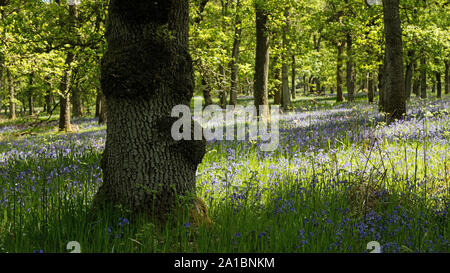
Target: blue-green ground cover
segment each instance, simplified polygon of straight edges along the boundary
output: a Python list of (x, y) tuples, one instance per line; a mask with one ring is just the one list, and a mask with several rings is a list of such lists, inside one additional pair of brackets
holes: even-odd
[(383, 123), (383, 117), (374, 106), (361, 103), (314, 106), (302, 103), (294, 112), (283, 114), (280, 128), (280, 146), (276, 151), (268, 153), (260, 151), (257, 141), (210, 141), (204, 159), (197, 172), (197, 193), (206, 203), (214, 225), (194, 227), (186, 217), (180, 216), (162, 228), (148, 222), (132, 222), (123, 215), (105, 213), (102, 218), (94, 222), (87, 221), (92, 198), (102, 181), (102, 174), (99, 164), (106, 137), (105, 128), (97, 125), (96, 119), (86, 118), (73, 121), (81, 128), (78, 133), (64, 135), (56, 132), (56, 122), (30, 129), (24, 122), (10, 122), (0, 125), (0, 252), (67, 252), (66, 246), (69, 241), (79, 241), (83, 252), (358, 252), (367, 252), (367, 242), (378, 241), (383, 252), (449, 252), (450, 222), (448, 216), (450, 199), (449, 178), (449, 99), (411, 102), (406, 120), (387, 125)]

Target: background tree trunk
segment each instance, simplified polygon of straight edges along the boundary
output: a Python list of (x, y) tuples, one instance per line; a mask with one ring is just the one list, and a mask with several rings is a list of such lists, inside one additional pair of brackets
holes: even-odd
[(385, 67), (384, 63), (379, 65), (378, 78), (378, 89), (380, 90), (379, 93), (379, 109), (382, 111), (384, 111), (385, 107), (385, 101), (384, 96), (385, 98), (385, 79), (384, 75), (385, 71)]
[(202, 81), (203, 95), (205, 103), (205, 107), (213, 104), (213, 102), (211, 94), (211, 88), (209, 84), (205, 78), (203, 77), (202, 76)]
[(237, 106), (238, 84), (238, 74), (239, 76), (238, 64), (240, 49), (240, 45), (242, 37), (242, 31), (240, 15), (239, 14), (241, 5), (239, 0), (237, 0), (236, 6), (235, 29), (233, 46), (232, 53), (232, 58), (230, 64), (231, 77), (230, 98), (230, 105)]
[(101, 101), (101, 92), (100, 88), (97, 88), (96, 93), (97, 94), (96, 97), (96, 104), (95, 113), (95, 117), (99, 117), (100, 113)]
[(415, 65), (414, 57), (415, 53), (413, 50), (409, 50), (408, 53), (409, 60), (408, 64), (406, 68), (405, 77), (405, 95), (407, 100), (409, 100), (411, 96), (412, 86), (413, 86), (412, 82)]
[(421, 91), (420, 93), (421, 98), (423, 99), (427, 98), (427, 81), (426, 64), (426, 60), (425, 56), (422, 56), (420, 64), (421, 65), (420, 72)]
[[(268, 85), (269, 63), (269, 44), (268, 21), (268, 17), (267, 13), (264, 8), (259, 6), (259, 4), (256, 4), (256, 46), (255, 69), (254, 99), (254, 102), (258, 112), (258, 116), (263, 118), (267, 120), (269, 117), (268, 94)], [(264, 106), (264, 111), (265, 113), (261, 113), (259, 107)], [(266, 116), (261, 116), (263, 114)]]
[(107, 122), (107, 104), (105, 95), (101, 92), (100, 92), (99, 115), (99, 124), (106, 124)]
[(403, 63), (403, 47), (401, 21), (399, 10), (399, 0), (384, 0), (383, 3), (384, 16), (385, 34), (386, 46), (385, 50), (386, 54), (385, 81), (385, 110), (388, 114), (388, 122), (394, 121), (396, 119), (402, 119), (404, 114), (406, 113), (405, 85)]
[(352, 48), (353, 40), (351, 34), (347, 34), (347, 55), (346, 80), (347, 86), (348, 98), (349, 102), (354, 100), (355, 78), (354, 67), (353, 56), (353, 52)]
[[(69, 50), (66, 54), (66, 62), (65, 60), (66, 69), (60, 84), (60, 107), (59, 130), (62, 131), (70, 131), (72, 130), (70, 122), (70, 90), (72, 69), (71, 66), (74, 60), (75, 60), (75, 56), (72, 51)], [(69, 21), (68, 27), (70, 34), (74, 34), (78, 16), (78, 9), (77, 5), (69, 5)], [(64, 25), (62, 17), (60, 20), (62, 25)], [(58, 0), (58, 5), (60, 2)]]
[(337, 70), (336, 74), (337, 78), (337, 102), (342, 102), (344, 101), (342, 84), (342, 75), (343, 57), (344, 47), (344, 43), (338, 43), (337, 48)]
[(436, 93), (437, 98), (441, 98), (442, 96), (442, 89), (441, 78), (441, 74), (440, 72), (436, 72), (436, 81), (437, 95)]
[(31, 117), (34, 113), (34, 103), (33, 99), (34, 87), (33, 88), (34, 82), (34, 73), (31, 73), (29, 76), (29, 82), (28, 97), (29, 114)]
[(293, 53), (291, 57), (292, 58), (292, 62), (291, 81), (291, 96), (294, 101), (296, 98), (296, 63), (295, 56)]
[(445, 89), (445, 94), (449, 94), (450, 92), (450, 83), (449, 68), (450, 66), (449, 61), (446, 61), (445, 64), (445, 73), (444, 77), (445, 81), (444, 79)]
[(291, 96), (289, 86), (289, 50), (290, 42), (287, 35), (290, 30), (290, 22), (289, 18), (290, 14), (288, 6), (286, 7), (284, 13), (286, 19), (285, 24), (283, 29), (282, 40), (282, 46), (283, 50), (282, 55), (282, 96), (282, 106), (284, 110), (287, 110), (290, 105), (290, 98)]
[(107, 99), (108, 119), (106, 147), (102, 159), (102, 165), (104, 181), (95, 197), (94, 207), (105, 202), (123, 206), (134, 214), (142, 214), (165, 220), (168, 213), (172, 212), (176, 202), (176, 197), (195, 192), (195, 177), (197, 166), (201, 162), (205, 152), (205, 141), (175, 141), (171, 134), (171, 127), (176, 118), (171, 118), (172, 108), (178, 105), (190, 105), (194, 88), (192, 61), (189, 54), (188, 34), (189, 22), (189, 0), (170, 0), (136, 1), (130, 2), (118, 0), (111, 0), (109, 8), (109, 17), (107, 25), (107, 36), (108, 48), (104, 55), (101, 68), (102, 90)]
[[(73, 112), (72, 114), (74, 118), (77, 118), (82, 116), (83, 110), (83, 106), (81, 96), (81, 91), (77, 82), (76, 84), (72, 85), (71, 92), (72, 90), (72, 100)], [(73, 73), (76, 74), (78, 73)]]
[(373, 104), (375, 95), (374, 88), (374, 82), (373, 77), (371, 73), (369, 73), (368, 80), (369, 78), (368, 89), (368, 99), (371, 104), (372, 102)]
[(9, 91), (10, 102), (9, 100), (10, 108), (10, 119), (16, 119), (16, 112), (15, 95), (15, 91), (14, 80), (11, 72), (8, 68), (7, 70), (7, 74)]

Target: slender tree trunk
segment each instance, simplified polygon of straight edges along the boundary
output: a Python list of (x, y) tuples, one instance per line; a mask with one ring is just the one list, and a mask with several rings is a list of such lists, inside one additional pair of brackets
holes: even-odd
[(10, 102), (9, 100), (10, 108), (10, 119), (16, 119), (16, 112), (15, 95), (15, 91), (14, 80), (11, 72), (8, 68), (7, 71), (6, 69), (7, 73), (9, 92), (9, 96)]
[(401, 21), (399, 9), (399, 0), (384, 0), (383, 3), (384, 17), (385, 33), (386, 47), (385, 88), (385, 112), (388, 113), (388, 122), (394, 121), (396, 119), (402, 119), (406, 111), (405, 86), (403, 63), (403, 47)]
[(442, 96), (442, 87), (441, 78), (441, 74), (440, 72), (436, 72), (436, 83), (437, 95), (436, 93), (437, 98), (441, 98)]
[(378, 87), (380, 91), (379, 94), (379, 109), (384, 112), (385, 106), (385, 98), (384, 100), (385, 94), (385, 75), (384, 77), (385, 70), (385, 66), (384, 64), (380, 64), (379, 67), (378, 78), (378, 82), (379, 86)]
[(226, 77), (226, 74), (225, 67), (222, 65), (219, 66), (220, 82), (220, 91), (219, 95), (220, 105), (223, 109), (225, 109), (227, 104), (227, 94), (225, 81)]
[[(60, 83), (60, 106), (59, 131), (70, 131), (72, 130), (70, 122), (70, 93), (71, 77), (72, 71), (71, 66), (75, 58), (75, 54), (71, 51), (66, 52), (66, 59), (65, 63), (66, 67), (67, 67), (62, 79)], [(71, 33), (75, 32), (76, 25), (78, 16), (78, 9), (77, 5), (69, 5), (69, 30)], [(63, 24), (63, 19), (61, 19), (61, 23)]]
[(426, 60), (425, 56), (422, 56), (421, 61), (420, 75), (421, 87), (421, 98), (423, 99), (427, 98), (427, 81), (426, 64)]
[(95, 117), (99, 117), (100, 113), (101, 101), (101, 92), (100, 88), (97, 88), (96, 93), (97, 94), (96, 97), (96, 104), (95, 113)]
[(414, 79), (413, 86), (413, 92), (417, 98), (418, 97), (420, 96), (420, 81), (419, 77), (416, 77), (416, 79)]
[[(4, 65), (5, 61), (4, 57), (2, 53), (0, 53), (0, 94), (2, 94), (4, 83), (3, 79), (4, 69)], [(2, 104), (2, 100), (0, 96), (0, 110), (1, 112)]]
[(343, 56), (344, 48), (344, 43), (338, 43), (337, 48), (337, 70), (336, 74), (337, 78), (337, 102), (344, 102), (342, 83), (343, 85), (342, 76)]
[(287, 36), (290, 30), (290, 18), (289, 20), (290, 14), (289, 9), (290, 8), (286, 7), (284, 13), (286, 19), (282, 35), (282, 46), (283, 50), (282, 55), (282, 106), (284, 110), (287, 110), (290, 105), (290, 98), (291, 96), (289, 86), (289, 50), (290, 42)]
[(107, 104), (105, 94), (104, 96), (102, 92), (100, 92), (100, 102), (99, 119), (99, 124), (106, 124), (107, 122)]
[(82, 108), (81, 91), (79, 88), (78, 84), (74, 85), (73, 84), (72, 93), (72, 97), (73, 103), (72, 101), (73, 110), (73, 114), (72, 114), (74, 118), (77, 118), (82, 116), (83, 109)]
[(209, 84), (203, 76), (202, 81), (203, 95), (205, 103), (205, 107), (213, 104), (213, 102), (211, 94), (211, 88)]
[(414, 58), (415, 53), (413, 50), (409, 50), (411, 51), (408, 51), (408, 56), (409, 60), (408, 64), (406, 68), (405, 79), (405, 95), (407, 100), (409, 100), (411, 96), (411, 93), (413, 85), (412, 83), (413, 75), (415, 67), (415, 63)]
[(31, 73), (29, 76), (29, 83), (28, 96), (29, 114), (31, 117), (34, 113), (34, 104), (33, 100), (34, 86), (34, 73)]
[(281, 105), (282, 101), (282, 86), (281, 71), (279, 67), (278, 60), (279, 60), (278, 56), (275, 56), (273, 59), (273, 64), (274, 68), (273, 70), (274, 90), (274, 104), (277, 105)]
[(189, 0), (159, 0), (132, 2), (111, 0), (106, 33), (108, 48), (104, 55), (101, 68), (102, 90), (106, 96), (108, 111), (107, 142), (102, 161), (103, 182), (94, 200), (94, 207), (104, 202), (120, 205), (134, 214), (153, 216), (157, 219), (165, 220), (176, 204), (177, 198), (195, 192), (197, 166), (201, 162), (205, 152), (205, 141), (175, 141), (171, 134), (171, 126), (177, 118), (171, 118), (172, 109), (178, 105), (190, 105), (194, 88), (192, 62), (189, 53), (188, 35), (189, 31)]
[(444, 78), (445, 90), (445, 94), (449, 94), (450, 92), (450, 83), (449, 68), (450, 66), (449, 61), (446, 61), (445, 64), (445, 73)]
[[(269, 44), (268, 21), (268, 15), (266, 11), (258, 4), (256, 4), (256, 46), (255, 69), (254, 100), (255, 105), (257, 109), (258, 115), (264, 119), (268, 120), (269, 116), (268, 95), (268, 85), (269, 63)], [(263, 113), (261, 113), (259, 107), (263, 105)]]
[(369, 103), (373, 103), (374, 101), (375, 94), (374, 93), (374, 82), (373, 77), (370, 72), (368, 78), (369, 83), (368, 84), (368, 97)]
[(237, 91), (238, 83), (238, 74), (239, 76), (238, 63), (240, 50), (240, 46), (242, 35), (241, 19), (239, 14), (241, 5), (240, 0), (237, 0), (236, 7), (235, 30), (233, 46), (232, 55), (232, 59), (230, 63), (231, 78), (230, 99), (230, 105), (237, 106), (237, 101), (238, 89)]
[(354, 68), (353, 55), (352, 44), (353, 46), (353, 40), (351, 35), (350, 32), (347, 36), (347, 63), (346, 80), (347, 86), (348, 98), (349, 102), (354, 100), (355, 78)]
[(293, 53), (291, 57), (292, 58), (292, 62), (291, 81), (291, 96), (294, 101), (296, 98), (296, 63), (295, 56)]
[(52, 95), (50, 90), (47, 90), (45, 96), (45, 112), (49, 114), (50, 114), (50, 113), (52, 109)]
[(305, 74), (303, 78), (304, 84), (304, 93), (305, 97), (307, 95), (309, 91), (308, 88), (309, 90), (308, 85), (307, 77)]
[[(63, 77), (60, 83), (60, 91), (61, 95), (59, 96), (60, 106), (59, 129), (61, 131), (71, 131), (70, 114), (70, 96), (69, 92), (70, 88), (70, 79), (71, 69), (69, 68), (64, 73)], [(66, 63), (67, 67), (70, 67), (74, 60), (74, 56), (71, 52), (67, 52)]]

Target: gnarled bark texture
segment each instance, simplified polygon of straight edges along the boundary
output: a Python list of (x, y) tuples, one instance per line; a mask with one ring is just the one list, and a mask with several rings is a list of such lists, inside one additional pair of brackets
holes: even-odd
[(111, 0), (109, 8), (109, 17), (107, 23), (107, 35), (108, 48), (102, 60), (101, 77), (102, 89), (106, 97), (108, 109), (108, 121), (106, 146), (101, 163), (104, 180), (94, 200), (94, 206), (105, 203), (121, 205), (135, 213), (164, 219), (172, 210), (176, 202), (176, 196), (182, 196), (195, 190), (195, 175), (198, 164), (202, 161), (205, 151), (205, 141), (175, 141), (171, 135), (171, 126), (176, 119), (171, 117), (172, 108), (177, 105), (189, 105), (193, 95), (193, 69), (188, 46), (189, 7), (187, 0), (169, 0), (135, 1)]

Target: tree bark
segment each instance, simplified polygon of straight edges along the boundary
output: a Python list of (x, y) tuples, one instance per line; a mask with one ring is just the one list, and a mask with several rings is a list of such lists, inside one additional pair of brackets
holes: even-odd
[[(338, 43), (337, 46), (337, 70), (336, 74), (337, 82), (337, 102), (344, 102), (342, 83), (343, 85), (342, 76), (343, 56), (344, 48), (344, 43)], [(319, 90), (321, 89), (319, 88), (318, 88)]]
[(9, 91), (9, 95), (10, 113), (10, 119), (16, 119), (16, 112), (15, 95), (15, 91), (14, 80), (11, 72), (8, 68), (7, 70), (7, 74)]
[[(269, 63), (269, 44), (268, 21), (268, 15), (264, 8), (256, 4), (256, 46), (255, 69), (254, 99), (254, 101), (257, 110), (258, 117), (268, 120), (269, 118), (268, 93), (268, 85)], [(263, 106), (263, 112), (262, 114), (259, 108), (261, 106)]]
[(292, 62), (291, 81), (291, 96), (294, 101), (296, 98), (296, 63), (295, 56), (293, 53), (291, 57), (292, 58)]
[(72, 100), (73, 112), (72, 114), (74, 118), (77, 118), (82, 116), (83, 110), (81, 96), (81, 91), (79, 88), (78, 84), (74, 84), (72, 90)]
[(426, 60), (425, 56), (422, 56), (420, 64), (421, 65), (420, 72), (421, 91), (420, 95), (422, 99), (428, 98), (427, 97), (427, 81), (426, 64)]
[[(4, 54), (0, 53), (0, 94), (1, 94), (3, 90), (4, 80), (3, 82), (4, 66), (5, 60), (3, 55)], [(2, 99), (0, 96), (0, 110), (1, 112), (2, 104)]]
[(409, 100), (410, 99), (413, 85), (412, 83), (413, 75), (415, 67), (415, 63), (414, 59), (415, 57), (415, 53), (413, 50), (409, 50), (411, 51), (408, 51), (408, 63), (406, 68), (405, 79), (405, 95), (407, 100)]
[(374, 82), (373, 77), (371, 73), (369, 73), (368, 80), (368, 97), (369, 103), (373, 103), (374, 101), (375, 94), (374, 89)]
[(189, 30), (189, 7), (188, 0), (161, 0), (128, 2), (119, 0), (110, 0), (106, 35), (108, 47), (103, 57), (101, 72), (102, 91), (106, 97), (108, 110), (108, 121), (106, 146), (101, 163), (104, 181), (94, 199), (94, 208), (104, 203), (118, 205), (130, 210), (132, 214), (144, 215), (165, 220), (176, 204), (177, 198), (195, 192), (196, 170), (205, 153), (205, 141), (174, 140), (171, 134), (171, 127), (176, 118), (171, 118), (172, 109), (178, 105), (190, 105), (194, 89), (192, 61), (189, 54), (188, 34)]
[(97, 91), (96, 100), (95, 117), (99, 117), (100, 113), (101, 101), (101, 92), (100, 88), (97, 88), (96, 93)]
[(445, 64), (445, 73), (444, 78), (445, 90), (445, 94), (449, 94), (450, 92), (450, 83), (449, 68), (450, 66), (449, 61), (446, 61)]
[(202, 81), (203, 95), (205, 103), (205, 107), (213, 104), (213, 102), (211, 94), (211, 88), (209, 84), (205, 78), (203, 77), (202, 76)]
[(290, 98), (291, 96), (289, 86), (289, 50), (290, 42), (287, 35), (290, 30), (290, 18), (289, 20), (290, 14), (289, 9), (290, 8), (286, 7), (284, 13), (286, 19), (283, 30), (282, 37), (282, 49), (283, 47), (282, 56), (282, 106), (284, 110), (287, 110), (290, 105)]
[(442, 87), (441, 78), (441, 74), (440, 72), (436, 72), (436, 83), (437, 95), (436, 93), (437, 98), (441, 98), (442, 96)]
[(29, 114), (31, 117), (34, 113), (34, 103), (33, 99), (34, 87), (34, 73), (31, 73), (29, 76), (29, 82), (28, 97)]
[(99, 124), (106, 124), (107, 122), (107, 104), (105, 95), (100, 91), (100, 99), (99, 120)]
[(385, 98), (384, 100), (385, 94), (385, 77), (384, 75), (385, 71), (385, 67), (384, 63), (379, 65), (378, 80), (378, 89), (380, 90), (379, 93), (379, 109), (384, 112), (385, 106)]
[(347, 86), (348, 98), (349, 102), (354, 100), (355, 78), (354, 68), (353, 55), (352, 44), (353, 46), (353, 40), (351, 35), (350, 32), (347, 36), (347, 65), (346, 70), (347, 68), (346, 75), (346, 80)]
[[(75, 59), (75, 56), (72, 51), (69, 50), (66, 54), (66, 59), (65, 63), (66, 67), (63, 77), (60, 83), (60, 107), (59, 130), (62, 131), (70, 131), (72, 130), (70, 122), (70, 91), (72, 68), (71, 69), (72, 64)], [(74, 34), (78, 16), (78, 9), (77, 5), (69, 5), (69, 22), (68, 27), (70, 34)], [(62, 18), (60, 18), (61, 24), (64, 24)]]
[(385, 112), (388, 113), (387, 119), (390, 123), (396, 119), (402, 119), (406, 111), (405, 86), (403, 63), (403, 47), (401, 21), (399, 10), (399, 0), (383, 0), (384, 19), (385, 31), (386, 48), (385, 87)]
[(60, 104), (59, 131), (71, 131), (70, 114), (70, 96), (69, 92), (70, 88), (70, 77), (71, 71), (70, 67), (74, 59), (74, 55), (68, 51), (66, 59), (66, 66), (68, 67), (64, 73), (63, 77), (60, 83), (60, 94), (59, 98)]
[(273, 70), (274, 90), (274, 104), (277, 105), (281, 105), (282, 101), (282, 77), (278, 62), (279, 58), (278, 56), (275, 56), (272, 61), (273, 63)]
[(238, 89), (237, 91), (238, 83), (238, 76), (239, 72), (238, 67), (238, 63), (240, 51), (240, 46), (242, 35), (241, 19), (239, 14), (241, 5), (240, 0), (237, 0), (236, 6), (235, 29), (233, 46), (232, 53), (232, 58), (230, 64), (231, 77), (230, 98), (230, 105), (237, 106), (237, 99)]

